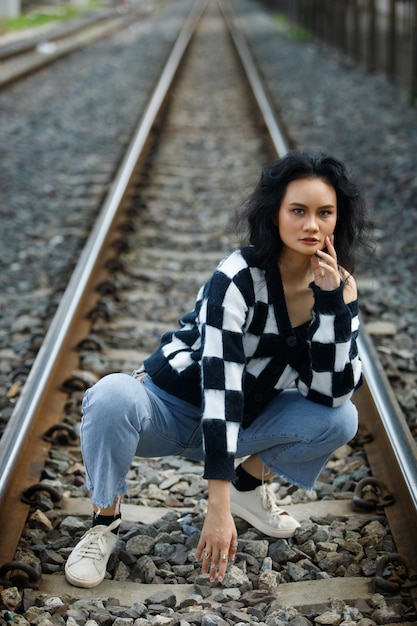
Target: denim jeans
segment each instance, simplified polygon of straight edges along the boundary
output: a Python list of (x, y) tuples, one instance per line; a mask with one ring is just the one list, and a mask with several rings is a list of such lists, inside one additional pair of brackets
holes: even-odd
[[(116, 498), (126, 492), (125, 478), (134, 456), (146, 458), (178, 455), (194, 460), (204, 460), (200, 413), (199, 408), (175, 397), (158, 388), (147, 374), (139, 381), (132, 375), (117, 373), (105, 376), (85, 393), (81, 429), (82, 452), (87, 476), (87, 487), (92, 493), (92, 501), (100, 508), (111, 506)], [(337, 408), (329, 408), (307, 400), (295, 388), (284, 391), (271, 401), (250, 427), (240, 429), (236, 457), (240, 458), (257, 453), (268, 468), (291, 482), (307, 488), (312, 488), (317, 477), (332, 452), (353, 438), (357, 429), (357, 410), (350, 401)]]

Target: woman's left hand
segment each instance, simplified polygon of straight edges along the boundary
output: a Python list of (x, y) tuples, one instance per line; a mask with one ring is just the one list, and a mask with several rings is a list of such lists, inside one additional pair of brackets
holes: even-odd
[(327, 252), (321, 250), (317, 250), (316, 254), (311, 257), (311, 263), (314, 274), (314, 283), (324, 291), (329, 291), (339, 288), (341, 280), (338, 267), (336, 251), (333, 244), (334, 240), (334, 236), (326, 236), (325, 241)]

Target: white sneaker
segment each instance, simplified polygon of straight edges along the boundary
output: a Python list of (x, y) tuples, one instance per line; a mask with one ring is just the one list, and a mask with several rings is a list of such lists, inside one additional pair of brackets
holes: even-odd
[(99, 525), (93, 527), (85, 533), (70, 555), (65, 566), (65, 575), (68, 582), (76, 587), (90, 588), (94, 587), (103, 581), (106, 573), (106, 567), (109, 559), (116, 546), (118, 536), (111, 531), (115, 529), (121, 524), (120, 518), (112, 522), (109, 526)]
[(251, 491), (240, 492), (231, 483), (231, 489), (230, 504), (232, 513), (248, 522), (255, 528), (259, 530), (268, 536), (279, 538), (288, 538), (294, 536), (296, 528), (300, 526), (299, 522), (292, 517), (285, 509), (278, 508), (271, 488), (264, 484)]

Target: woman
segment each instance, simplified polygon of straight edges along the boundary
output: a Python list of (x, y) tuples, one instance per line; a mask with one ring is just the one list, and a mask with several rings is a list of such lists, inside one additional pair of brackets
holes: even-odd
[[(103, 580), (108, 560), (116, 545), (120, 499), (125, 490), (124, 480), (134, 455), (141, 457), (176, 455), (204, 461), (204, 476), (208, 481), (208, 508), (195, 556), (202, 559), (202, 573), (210, 572), (210, 580), (223, 579), (228, 562), (236, 553), (237, 533), (232, 514), (238, 515), (266, 534), (275, 537), (292, 537), (300, 523), (277, 506), (266, 480), (277, 474), (303, 487), (311, 488), (330, 454), (356, 434), (358, 413), (349, 398), (361, 382), (361, 366), (357, 351), (358, 308), (356, 284), (352, 275), (354, 245), (362, 241), (366, 226), (364, 203), (342, 163), (327, 155), (294, 152), (264, 168), (262, 176), (249, 201), (245, 215), (250, 242), (224, 259), (198, 294), (194, 310), (181, 318), (177, 330), (164, 334), (158, 348), (133, 375), (112, 374), (103, 378), (84, 395), (81, 437), (86, 474), (94, 509), (93, 526), (75, 547), (64, 568), (70, 584), (91, 588)], [(235, 467), (235, 459), (245, 459)]]

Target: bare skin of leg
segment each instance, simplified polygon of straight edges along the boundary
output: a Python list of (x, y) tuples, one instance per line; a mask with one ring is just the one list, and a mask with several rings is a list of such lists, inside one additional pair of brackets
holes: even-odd
[[(272, 478), (275, 474), (268, 469), (263, 463), (258, 455), (253, 455), (244, 460), (242, 467), (251, 475), (261, 480), (268, 480)], [(107, 516), (114, 516), (117, 506), (117, 501), (115, 501), (111, 507), (101, 508), (100, 511), (100, 515)], [(94, 511), (98, 513), (98, 507), (94, 504)]]
[(105, 516), (113, 516), (115, 515), (116, 505), (116, 501), (113, 505), (113, 506), (105, 508), (101, 508), (100, 511), (96, 505), (93, 505), (94, 511), (96, 514), (99, 510), (99, 514)]
[(261, 480), (269, 480), (276, 475), (265, 466), (258, 455), (252, 455), (243, 461), (242, 466), (245, 471), (252, 476)]

